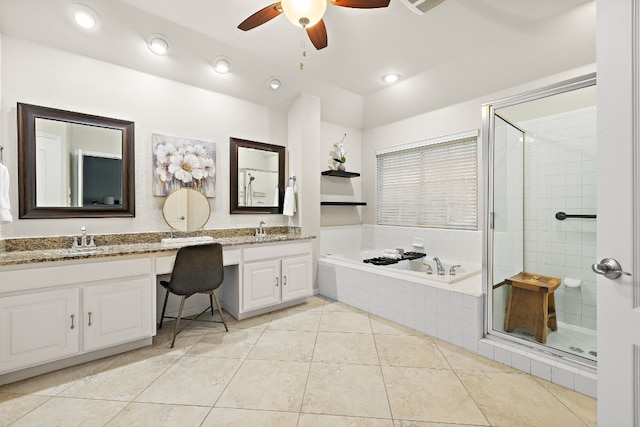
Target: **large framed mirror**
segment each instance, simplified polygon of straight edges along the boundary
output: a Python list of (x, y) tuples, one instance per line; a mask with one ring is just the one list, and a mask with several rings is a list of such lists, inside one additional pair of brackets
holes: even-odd
[(18, 139), (19, 219), (48, 218), (135, 217), (134, 132), (134, 122), (33, 105), (17, 103)]
[(230, 138), (230, 214), (263, 213), (279, 214), (283, 212), (283, 202), (285, 187), (285, 147), (235, 138)]

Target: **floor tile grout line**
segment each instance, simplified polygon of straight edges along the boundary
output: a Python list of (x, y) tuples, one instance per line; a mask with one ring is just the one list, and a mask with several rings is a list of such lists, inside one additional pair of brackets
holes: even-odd
[(585, 420), (577, 413), (570, 407), (565, 403), (566, 402), (550, 389), (546, 386), (544, 384), (542, 381), (547, 381), (542, 379), (532, 376), (533, 379), (550, 394), (563, 406), (573, 414), (581, 421), (587, 426), (589, 422)]
[(307, 375), (303, 392), (298, 413), (298, 417), (297, 421), (296, 426), (299, 426), (301, 416), (305, 398), (306, 396), (310, 375), (318, 339), (320, 325), (322, 321), (322, 317), (324, 313), (325, 304), (323, 302), (322, 309), (320, 319), (316, 332), (316, 336), (314, 341), (314, 345), (312, 350), (308, 368)]
[(390, 417), (393, 424), (395, 425), (395, 419), (389, 395), (382, 365), (380, 359), (379, 351), (377, 342), (375, 338), (375, 334), (373, 332), (373, 326), (371, 322), (371, 317), (367, 312), (367, 314), (372, 332), (371, 331), (372, 338), (374, 342), (374, 346), (376, 351), (376, 355), (378, 359), (378, 368), (379, 368), (382, 381), (389, 410)]

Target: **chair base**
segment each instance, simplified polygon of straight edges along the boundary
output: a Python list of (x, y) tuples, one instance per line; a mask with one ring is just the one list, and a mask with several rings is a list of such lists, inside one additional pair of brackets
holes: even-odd
[[(170, 348), (174, 347), (176, 336), (192, 323), (196, 321), (204, 321), (223, 324), (227, 333), (228, 331), (228, 327), (224, 318), (223, 311), (217, 296), (214, 291), (208, 292), (210, 299), (210, 306), (208, 307), (200, 313), (191, 318), (182, 318), (182, 313), (184, 308), (184, 304), (187, 298), (195, 294), (182, 296), (179, 311), (177, 317), (169, 316), (165, 316), (165, 314), (168, 298), (170, 292), (167, 289), (166, 293), (161, 317), (158, 329), (162, 329), (162, 323), (165, 318), (169, 318), (176, 319), (172, 340)], [(211, 314), (214, 315), (214, 309), (213, 305), (214, 299), (222, 321), (204, 320), (197, 320), (211, 308)], [(179, 330), (179, 326), (180, 320), (189, 320), (189, 323), (183, 326), (183, 328)]]

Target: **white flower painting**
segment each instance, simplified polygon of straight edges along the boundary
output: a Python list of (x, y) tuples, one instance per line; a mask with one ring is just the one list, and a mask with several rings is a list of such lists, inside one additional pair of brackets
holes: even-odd
[(215, 197), (215, 171), (216, 147), (215, 143), (157, 134), (152, 134), (153, 164), (153, 196), (165, 196), (178, 188), (187, 187), (196, 189), (208, 197)]

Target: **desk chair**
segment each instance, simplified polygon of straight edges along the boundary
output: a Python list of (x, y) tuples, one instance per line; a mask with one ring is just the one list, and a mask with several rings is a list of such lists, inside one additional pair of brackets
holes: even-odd
[(223, 316), (221, 305), (214, 291), (222, 284), (224, 278), (223, 259), (223, 251), (220, 243), (210, 243), (201, 245), (187, 246), (180, 248), (177, 253), (170, 280), (159, 282), (167, 291), (158, 330), (162, 328), (162, 324), (165, 317), (174, 318), (165, 314), (169, 293), (173, 293), (182, 297), (171, 343), (171, 348), (174, 348), (175, 341), (183, 311), (185, 300), (196, 293), (209, 294), (210, 306), (190, 320), (195, 321), (210, 308), (213, 316), (214, 312), (213, 303), (214, 299), (227, 333), (228, 328)]

